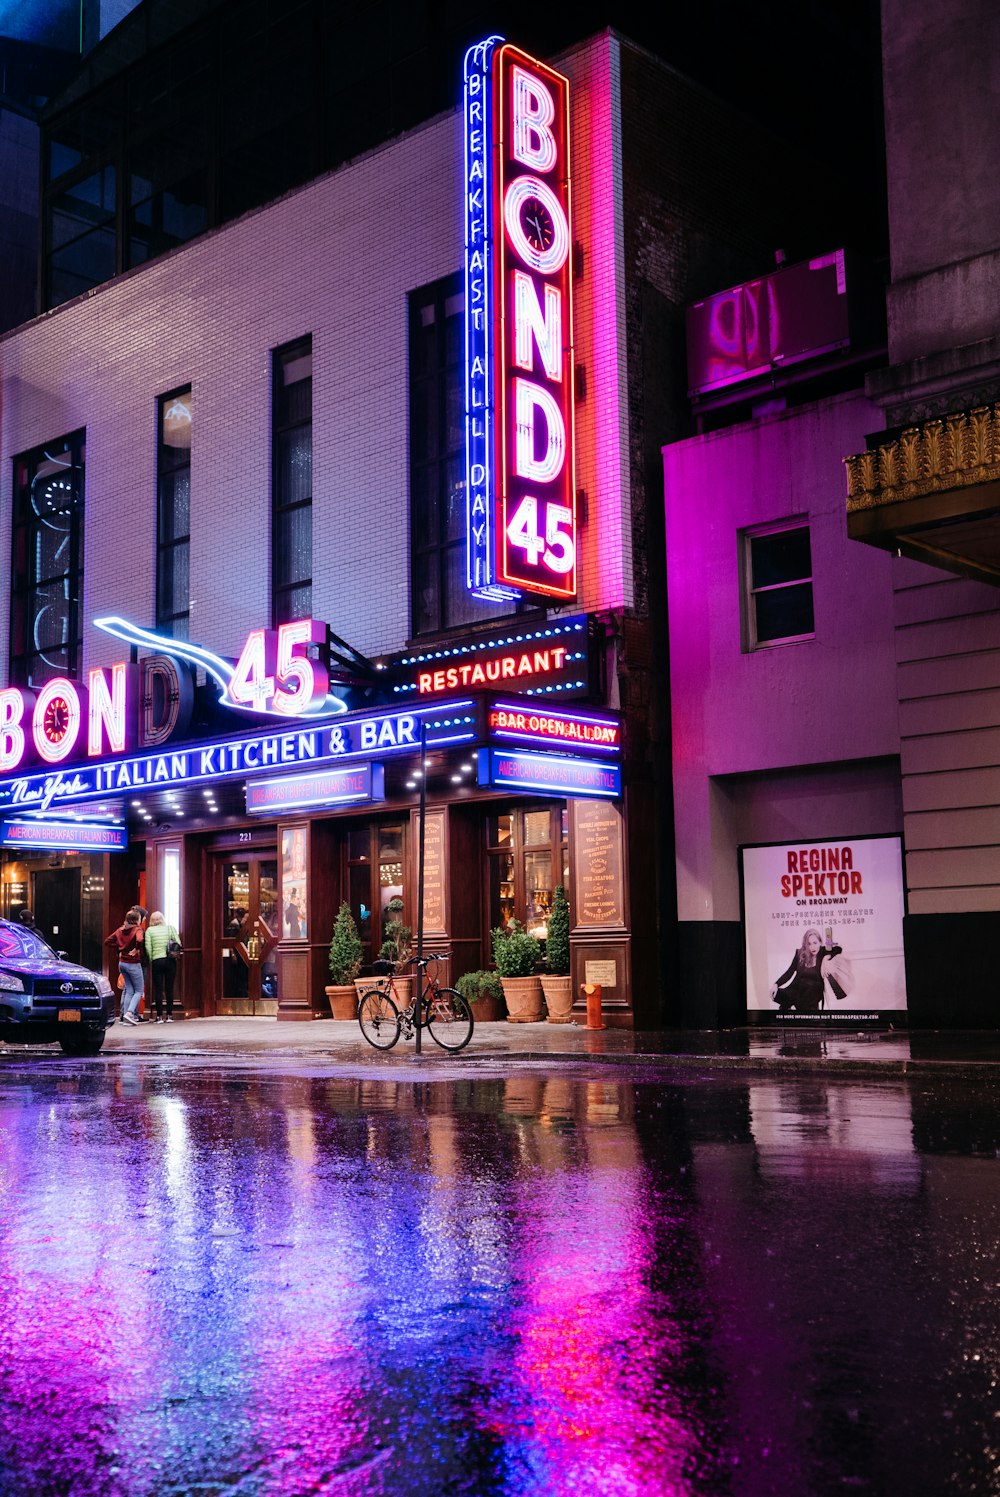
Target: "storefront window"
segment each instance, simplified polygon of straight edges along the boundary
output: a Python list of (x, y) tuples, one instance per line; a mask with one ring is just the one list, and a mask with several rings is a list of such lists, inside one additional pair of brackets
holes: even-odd
[(403, 823), (363, 823), (350, 826), (347, 836), (349, 904), (358, 926), (364, 949), (364, 962), (366, 966), (376, 957), (385, 937), (387, 920), (398, 920), (411, 925), (416, 922), (406, 919), (404, 896), (405, 845)]
[(530, 933), (543, 941), (546, 936), (557, 869), (564, 887), (568, 884), (567, 814), (563, 805), (543, 804), (534, 807), (500, 812), (490, 816), (488, 826), (489, 890), (490, 927), (506, 926), (516, 917)]

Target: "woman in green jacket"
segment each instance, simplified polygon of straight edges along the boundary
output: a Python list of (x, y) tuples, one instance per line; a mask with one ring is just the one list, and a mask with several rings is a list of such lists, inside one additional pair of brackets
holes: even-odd
[(165, 1022), (172, 1022), (173, 993), (176, 970), (176, 960), (170, 949), (171, 945), (180, 945), (179, 936), (175, 927), (166, 923), (163, 912), (156, 910), (151, 913), (145, 937), (146, 952), (149, 958), (156, 1012), (156, 1023), (164, 1022), (164, 997), (166, 1004)]

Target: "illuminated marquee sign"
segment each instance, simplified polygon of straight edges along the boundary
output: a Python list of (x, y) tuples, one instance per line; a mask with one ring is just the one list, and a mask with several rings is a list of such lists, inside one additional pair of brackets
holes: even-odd
[(140, 743), (149, 748), (184, 730), (190, 715), (192, 690), (189, 677), (178, 670), (175, 660), (203, 670), (221, 686), (220, 703), (226, 707), (285, 719), (345, 713), (345, 701), (329, 692), (329, 673), (323, 658), (328, 648), (328, 626), (312, 619), (293, 621), (273, 630), (252, 630), (235, 664), (200, 647), (156, 633), (114, 616), (94, 620), (95, 626), (130, 644), (158, 651), (136, 666), (122, 662), (89, 671), (87, 685), (62, 677), (50, 679), (37, 692), (14, 687), (0, 689), (0, 775), (26, 764), (59, 765), (84, 758), (133, 753)]
[(390, 668), (396, 680), (392, 692), (397, 695), (439, 696), (458, 691), (477, 691), (499, 686), (526, 696), (584, 693), (590, 689), (591, 635), (587, 616), (576, 615), (559, 619), (535, 629), (516, 629), (493, 636), (409, 655)]
[(426, 721), (426, 743), (431, 747), (471, 742), (479, 736), (475, 702), (461, 699), (436, 708), (414, 706), (405, 711), (389, 710), (346, 716), (328, 724), (251, 737), (236, 738), (99, 763), (84, 763), (62, 770), (0, 780), (0, 811), (48, 810), (53, 805), (74, 803), (137, 789), (165, 790), (184, 784), (241, 777), (271, 769), (291, 768), (355, 757), (384, 757), (420, 751), (421, 722)]
[(583, 748), (605, 755), (617, 755), (622, 745), (622, 730), (620, 721), (612, 716), (590, 712), (573, 712), (545, 707), (525, 707), (524, 703), (496, 701), (490, 703), (487, 709), (487, 728), (490, 739), (528, 746), (574, 748)]
[(278, 777), (260, 781), (248, 781), (246, 787), (246, 807), (250, 814), (273, 814), (287, 809), (348, 804), (384, 799), (384, 771), (382, 766), (365, 763), (341, 769), (334, 769), (296, 776)]
[(261, 628), (250, 632), (235, 664), (207, 649), (144, 628), (116, 616), (94, 619), (94, 626), (133, 645), (148, 647), (202, 669), (222, 687), (219, 702), (227, 708), (284, 718), (345, 712), (347, 706), (341, 698), (331, 694), (327, 662), (330, 637), (329, 626), (312, 618), (287, 622), (274, 630)]
[(0, 822), (0, 845), (7, 847), (22, 847), (36, 849), (64, 849), (68, 850), (112, 852), (126, 850), (128, 842), (127, 828), (123, 825), (112, 825), (92, 823), (45, 821), (19, 821), (3, 818)]
[(465, 62), (466, 190), (466, 413), (468, 586), (476, 595), (489, 598), (517, 596), (521, 589), (565, 600), (576, 596), (577, 524), (575, 482), (572, 332), (572, 225), (569, 167), (569, 80), (494, 36), (468, 51)]
[(525, 792), (546, 795), (556, 793), (573, 798), (621, 798), (621, 768), (616, 764), (589, 761), (585, 759), (516, 750), (482, 749), (478, 753), (478, 783), (518, 789)]

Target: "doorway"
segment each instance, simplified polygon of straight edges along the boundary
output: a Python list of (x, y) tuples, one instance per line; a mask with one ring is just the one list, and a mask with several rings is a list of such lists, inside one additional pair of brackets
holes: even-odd
[(278, 868), (276, 848), (256, 852), (218, 858), (215, 882), (218, 925), (216, 970), (218, 999), (215, 1011), (221, 1015), (242, 1016), (277, 1015), (278, 1005), (276, 946), (281, 934), (278, 894)]
[(72, 961), (79, 962), (81, 958), (81, 868), (67, 867), (37, 869), (32, 875), (35, 923), (44, 939), (55, 949), (65, 951)]

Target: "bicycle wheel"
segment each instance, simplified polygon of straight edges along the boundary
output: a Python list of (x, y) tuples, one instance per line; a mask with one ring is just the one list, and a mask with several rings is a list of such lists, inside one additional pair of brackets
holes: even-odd
[(429, 999), (427, 1026), (432, 1037), (439, 1046), (451, 1052), (458, 1052), (467, 1045), (473, 1035), (474, 1023), (469, 1004), (459, 992), (450, 988), (438, 988)]
[(358, 1019), (363, 1036), (373, 1047), (383, 1050), (391, 1049), (396, 1043), (400, 1034), (400, 1018), (396, 1005), (386, 992), (378, 987), (365, 991), (359, 1002)]

